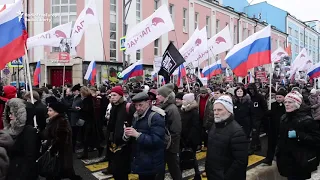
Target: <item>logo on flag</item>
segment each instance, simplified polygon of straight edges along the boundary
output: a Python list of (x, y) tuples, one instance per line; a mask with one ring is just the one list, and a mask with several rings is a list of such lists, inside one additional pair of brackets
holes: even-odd
[(220, 37), (217, 37), (215, 42), (217, 43), (215, 44), (219, 44), (223, 42), (224, 43), (226, 43), (226, 41), (223, 37), (219, 36)]

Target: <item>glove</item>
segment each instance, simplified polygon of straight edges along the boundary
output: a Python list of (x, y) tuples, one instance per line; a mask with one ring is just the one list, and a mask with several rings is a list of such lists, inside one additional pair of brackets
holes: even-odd
[(288, 131), (288, 137), (291, 138), (296, 138), (297, 137), (296, 132), (295, 130), (290, 130), (292, 131)]

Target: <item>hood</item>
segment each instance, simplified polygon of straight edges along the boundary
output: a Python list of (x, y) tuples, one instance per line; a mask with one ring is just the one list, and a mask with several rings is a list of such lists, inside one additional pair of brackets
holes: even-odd
[(186, 104), (182, 105), (181, 110), (185, 112), (192, 111), (190, 110), (197, 109), (198, 108), (198, 104), (195, 100), (193, 101), (192, 102), (185, 105)]
[[(20, 134), (23, 130), (24, 127), (26, 123), (27, 115), (25, 101), (21, 99), (17, 98), (12, 98), (14, 99), (10, 99), (6, 104), (4, 111), (3, 124), (4, 122), (4, 128), (13, 138)], [(16, 118), (16, 120), (10, 121), (9, 116), (10, 110), (13, 112)]]
[(172, 91), (169, 95), (159, 107), (162, 109), (165, 109), (168, 105), (173, 104), (175, 104), (175, 93), (173, 92)]
[(164, 110), (158, 107), (154, 106), (153, 107), (152, 105), (151, 110), (156, 112), (160, 114), (161, 116), (165, 116), (166, 114)]
[[(246, 95), (242, 97), (241, 102), (242, 103), (249, 103), (251, 100), (251, 98), (249, 94), (246, 94)], [(233, 99), (235, 103), (236, 102), (239, 102), (240, 100), (241, 99), (236, 96), (235, 95)]]
[(16, 97), (17, 93), (17, 91), (15, 87), (14, 86), (10, 86), (10, 85), (8, 86), (4, 86), (3, 89), (3, 97), (0, 97), (0, 99), (4, 101), (8, 101), (8, 100)]
[(258, 91), (256, 85), (254, 83), (250, 83), (247, 88), (247, 92), (251, 97), (252, 95), (249, 89), (253, 89), (255, 94), (252, 96), (256, 96), (258, 93)]

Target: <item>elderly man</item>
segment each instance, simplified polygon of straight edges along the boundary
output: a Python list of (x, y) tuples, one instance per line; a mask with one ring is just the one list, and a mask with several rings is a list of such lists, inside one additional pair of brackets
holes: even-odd
[(134, 174), (138, 174), (140, 180), (155, 180), (157, 174), (165, 171), (164, 158), (164, 154), (165, 146), (164, 142), (165, 138), (165, 121), (164, 119), (165, 113), (162, 109), (152, 106), (149, 99), (149, 95), (145, 92), (141, 92), (134, 96), (132, 100), (134, 104), (136, 111), (134, 115), (133, 127), (126, 127), (124, 133), (124, 140), (127, 141), (131, 136), (131, 140), (133, 140), (133, 158), (131, 169)]
[(214, 103), (214, 116), (215, 128), (211, 128), (210, 133), (209, 131), (208, 148), (206, 162), (206, 171), (208, 180), (246, 180), (246, 169), (248, 162), (248, 141), (244, 132), (240, 125), (234, 120), (233, 113), (233, 105), (232, 100), (229, 96), (223, 95), (217, 99)]

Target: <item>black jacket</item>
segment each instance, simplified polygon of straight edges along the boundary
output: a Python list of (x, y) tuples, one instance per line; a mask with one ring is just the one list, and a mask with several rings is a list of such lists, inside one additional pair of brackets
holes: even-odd
[(38, 128), (40, 131), (40, 132), (44, 130), (46, 126), (47, 111), (47, 107), (40, 101), (37, 101), (33, 104), (29, 102), (26, 102), (27, 117), (27, 121), (26, 124), (34, 127), (34, 116), (36, 117), (36, 121), (38, 126)]
[(252, 129), (252, 116), (253, 106), (251, 101), (250, 96), (246, 95), (242, 99), (236, 98), (235, 97), (233, 101), (234, 107), (233, 109), (234, 113), (234, 118), (239, 124), (243, 129), (247, 136), (248, 137), (249, 137)]
[(181, 146), (183, 147), (187, 147), (192, 148), (195, 150), (197, 146), (201, 143), (201, 135), (200, 137), (201, 131), (201, 124), (199, 120), (198, 105), (196, 101), (195, 101), (188, 106), (179, 109), (181, 117), (182, 128), (181, 137)]
[(25, 126), (22, 132), (16, 137), (14, 145), (8, 150), (8, 153), (10, 161), (10, 165), (8, 171), (7, 178), (5, 179), (10, 180), (36, 180), (38, 177), (36, 169), (36, 159), (38, 158), (39, 154), (40, 142), (37, 135), (36, 128), (35, 130), (32, 126), (26, 125), (28, 126)]
[[(277, 158), (277, 163), (279, 172), (282, 176), (287, 177), (293, 176), (299, 178), (303, 179), (307, 179), (311, 178), (311, 172), (316, 170), (319, 163), (317, 156), (317, 152), (319, 151), (320, 143), (320, 129), (319, 122), (312, 119), (310, 115), (309, 117), (306, 112), (300, 109), (293, 112), (285, 114), (281, 119), (280, 126), (280, 131), (277, 150), (276, 154)], [(298, 138), (288, 138), (288, 131), (295, 130)]]
[(243, 130), (239, 124), (234, 120), (233, 116), (230, 116), (227, 120), (216, 124), (216, 128), (212, 128), (209, 133), (208, 146), (207, 156), (206, 161), (206, 170), (207, 176), (209, 180), (246, 180), (246, 170), (248, 162), (248, 141), (246, 136)]
[(271, 110), (268, 111), (269, 122), (270, 127), (269, 130), (273, 132), (272, 133), (278, 134), (279, 133), (279, 129), (281, 117), (285, 114), (285, 107), (284, 103), (273, 102), (271, 105)]
[(262, 121), (266, 114), (268, 110), (268, 106), (266, 101), (262, 95), (258, 93), (257, 88), (255, 84), (249, 84), (248, 89), (252, 89), (253, 89), (254, 93), (251, 93), (250, 90), (248, 90), (248, 94), (250, 95), (252, 103), (252, 117), (253, 125), (257, 122)]

